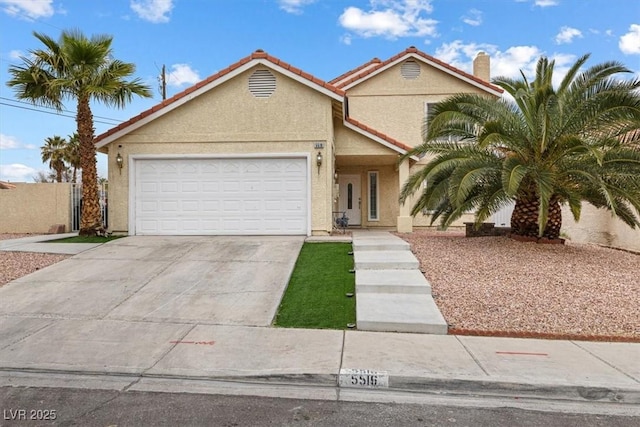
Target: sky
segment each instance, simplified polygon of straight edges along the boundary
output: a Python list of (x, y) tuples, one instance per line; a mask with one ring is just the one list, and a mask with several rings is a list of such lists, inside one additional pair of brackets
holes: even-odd
[[(121, 110), (92, 104), (97, 135), (162, 101), (158, 78), (164, 64), (167, 70), (167, 97), (171, 96), (260, 49), (317, 77), (327, 81), (376, 57), (384, 60), (411, 46), (470, 73), (472, 60), (480, 50), (491, 55), (491, 76), (519, 77), (521, 71), (530, 78), (539, 56), (555, 59), (557, 82), (565, 70), (584, 54), (591, 53), (587, 66), (611, 60), (623, 63), (636, 76), (640, 75), (640, 1), (636, 0), (90, 0), (0, 0), (0, 180), (15, 182), (32, 182), (39, 171), (49, 172), (48, 164), (42, 164), (40, 149), (45, 139), (56, 135), (66, 137), (75, 131), (75, 102), (67, 101), (63, 113), (17, 101), (13, 89), (6, 85), (10, 65), (19, 65), (31, 50), (42, 47), (32, 32), (40, 32), (57, 39), (63, 29), (79, 29), (87, 35), (106, 34), (113, 36), (114, 58), (136, 64), (136, 75), (153, 88), (153, 99), (136, 99)], [(98, 174), (107, 177), (106, 156), (98, 153)]]

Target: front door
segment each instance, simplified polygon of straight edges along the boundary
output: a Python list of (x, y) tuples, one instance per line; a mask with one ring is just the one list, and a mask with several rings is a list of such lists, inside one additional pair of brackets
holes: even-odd
[(339, 211), (346, 212), (346, 215), (349, 219), (349, 225), (361, 225), (361, 180), (360, 175), (339, 175), (338, 181), (339, 185)]

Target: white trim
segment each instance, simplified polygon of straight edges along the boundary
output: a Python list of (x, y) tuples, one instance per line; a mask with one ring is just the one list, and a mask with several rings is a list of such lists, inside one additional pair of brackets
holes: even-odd
[(128, 235), (136, 235), (135, 224), (136, 224), (135, 205), (136, 160), (169, 160), (192, 159), (218, 159), (235, 158), (239, 159), (250, 158), (302, 158), (306, 160), (307, 170), (307, 236), (311, 236), (311, 207), (311, 191), (312, 187), (311, 182), (312, 177), (311, 172), (311, 153), (252, 153), (248, 154), (135, 154), (129, 155), (129, 183), (128, 206), (129, 215), (128, 222)]
[[(403, 155), (407, 153), (407, 151), (379, 137), (371, 133), (366, 131), (355, 125), (354, 125), (346, 120), (343, 120), (343, 125), (348, 128), (358, 133), (395, 151)], [(419, 161), (419, 158), (416, 156), (411, 156), (411, 160)]]
[(498, 91), (481, 84), (476, 81), (439, 64), (429, 60), (415, 53), (411, 52), (406, 54), (399, 58), (347, 85), (341, 88), (346, 91), (359, 84), (375, 76), (400, 63), (411, 57), (416, 59), (433, 67), (465, 82), (492, 94), (496, 96), (502, 96), (502, 93)]
[(187, 95), (186, 95), (175, 101), (139, 120), (127, 126), (114, 134), (108, 136), (95, 145), (97, 149), (101, 148), (131, 132), (170, 112), (197, 97), (209, 91), (259, 64), (271, 69), (328, 96), (340, 102), (344, 102), (344, 97), (301, 76), (279, 66), (264, 58), (256, 58), (242, 65), (230, 72), (218, 78)]
[[(380, 201), (379, 194), (380, 186), (379, 171), (367, 171), (367, 215), (368, 221), (380, 221)], [(374, 173), (376, 177), (376, 218), (371, 218), (371, 177)]]

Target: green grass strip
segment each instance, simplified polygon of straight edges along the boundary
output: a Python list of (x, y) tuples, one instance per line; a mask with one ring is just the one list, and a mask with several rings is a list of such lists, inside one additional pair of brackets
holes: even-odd
[(42, 243), (104, 243), (120, 238), (127, 236), (110, 236), (106, 237), (100, 236), (74, 236), (55, 240), (50, 240)]
[(346, 298), (346, 293), (355, 293), (355, 274), (349, 272), (353, 267), (353, 256), (348, 254), (352, 250), (351, 243), (304, 243), (274, 322), (275, 326), (301, 328), (328, 329), (347, 329), (347, 324), (356, 322), (355, 296)]

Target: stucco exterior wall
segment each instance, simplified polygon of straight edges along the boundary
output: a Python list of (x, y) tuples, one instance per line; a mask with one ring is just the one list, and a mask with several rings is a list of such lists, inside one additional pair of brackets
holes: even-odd
[[(440, 218), (435, 223), (431, 224), (431, 215), (420, 213), (414, 217), (413, 222), (414, 227), (422, 228), (427, 227), (439, 227), (440, 223)], [(450, 227), (465, 227), (464, 222), (474, 222), (474, 213), (465, 213), (462, 217), (454, 222)], [(426, 157), (413, 165), (410, 169), (410, 174), (417, 173), (425, 166), (429, 159)], [(421, 194), (421, 189), (414, 193), (414, 195), (407, 200), (406, 204), (412, 208), (415, 203), (419, 198)]]
[(0, 233), (47, 233), (50, 227), (55, 224), (64, 224), (67, 232), (71, 230), (71, 183), (14, 183), (16, 188), (8, 190), (0, 190)]
[(562, 211), (563, 221), (562, 232), (573, 241), (584, 243), (593, 243), (611, 247), (635, 251), (640, 252), (640, 229), (632, 229), (618, 218), (612, 216), (610, 212), (604, 209), (599, 209), (587, 204), (583, 204), (580, 221), (576, 223), (568, 206), (564, 206)]
[(453, 94), (463, 92), (481, 94), (485, 92), (474, 86), (419, 61), (415, 61), (420, 65), (420, 75), (414, 79), (404, 79), (401, 74), (401, 64), (396, 65), (367, 80), (348, 90), (347, 95), (349, 99), (349, 112), (350, 116), (408, 145), (414, 146), (422, 142), (422, 128), (425, 117), (425, 103), (433, 103), (438, 102)]
[(341, 123), (334, 121), (335, 133), (335, 154), (338, 156), (348, 155), (367, 156), (371, 155), (380, 156), (390, 156), (397, 157), (398, 153), (389, 148), (382, 145), (352, 130), (347, 128)]
[[(331, 98), (272, 70), (276, 78), (276, 91), (268, 98), (256, 98), (248, 91), (248, 78), (257, 69), (265, 69), (259, 65), (243, 73), (113, 142), (108, 146), (110, 193), (109, 214), (111, 230), (115, 232), (128, 232), (128, 208), (130, 169), (129, 156), (140, 154), (170, 155), (189, 154), (208, 154), (214, 155), (230, 154), (309, 153), (311, 157), (311, 229), (314, 234), (328, 233), (331, 229), (331, 204), (332, 178), (331, 165), (333, 140)], [(123, 156), (125, 165), (121, 174), (114, 161), (118, 151)], [(320, 168), (316, 167), (315, 158), (318, 151), (322, 153), (324, 160)], [(322, 143), (324, 148), (316, 150), (315, 143)]]

